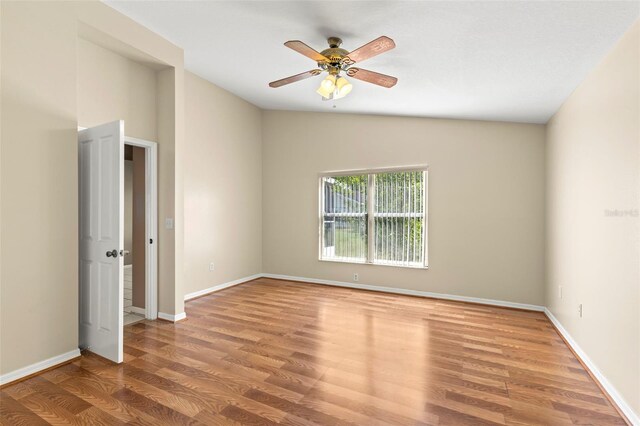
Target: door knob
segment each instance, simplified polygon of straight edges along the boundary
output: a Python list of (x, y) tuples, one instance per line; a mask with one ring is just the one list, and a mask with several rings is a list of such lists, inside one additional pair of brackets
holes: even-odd
[(109, 251), (107, 251), (106, 254), (107, 257), (118, 257), (118, 251), (114, 249), (115, 250)]

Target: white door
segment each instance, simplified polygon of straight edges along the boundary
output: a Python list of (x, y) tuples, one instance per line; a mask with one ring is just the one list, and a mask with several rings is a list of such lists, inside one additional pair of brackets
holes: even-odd
[(118, 121), (80, 131), (78, 135), (79, 149), (79, 233), (80, 245), (79, 276), (80, 284), (79, 295), (80, 313), (79, 324), (80, 346), (112, 361), (119, 363), (123, 361), (123, 260), (121, 254), (124, 238), (124, 121)]

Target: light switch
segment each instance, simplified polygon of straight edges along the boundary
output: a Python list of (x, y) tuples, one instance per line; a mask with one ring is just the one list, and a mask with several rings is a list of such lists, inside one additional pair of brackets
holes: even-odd
[(173, 218), (165, 218), (165, 228), (168, 229), (173, 229), (174, 227), (174, 222)]

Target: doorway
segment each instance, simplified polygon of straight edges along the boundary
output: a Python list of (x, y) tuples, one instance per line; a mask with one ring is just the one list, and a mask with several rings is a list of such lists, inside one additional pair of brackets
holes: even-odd
[(124, 136), (124, 121), (117, 121), (99, 126), (80, 130), (78, 134), (79, 150), (79, 285), (79, 315), (80, 348), (85, 349), (118, 363), (123, 361), (123, 329), (125, 325), (144, 319), (156, 320), (157, 313), (157, 143)]
[[(125, 304), (130, 301), (130, 307), (127, 312), (134, 315), (130, 317), (130, 323), (143, 318), (153, 320), (157, 319), (157, 240), (156, 236), (157, 232), (157, 143), (125, 136), (125, 206), (128, 210), (125, 214), (125, 227), (130, 226), (130, 240), (126, 236), (127, 229), (125, 229), (125, 253), (129, 244), (129, 255), (124, 256), (124, 271), (125, 290), (130, 284), (131, 292), (128, 300), (129, 293), (125, 291)], [(127, 203), (127, 167), (130, 174), (130, 198)], [(127, 276), (131, 277), (127, 284)], [(128, 221), (126, 213), (130, 214)]]
[(145, 291), (146, 284), (145, 275), (146, 270), (145, 247), (145, 231), (146, 227), (145, 208), (146, 193), (145, 188), (146, 172), (145, 167), (145, 148), (135, 146), (125, 143), (124, 152), (124, 249), (123, 285), (124, 287), (123, 324), (125, 326), (144, 320), (146, 316)]

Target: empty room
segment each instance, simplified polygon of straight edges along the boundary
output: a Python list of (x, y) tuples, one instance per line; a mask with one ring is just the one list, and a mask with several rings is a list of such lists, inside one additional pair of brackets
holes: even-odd
[(605, 1), (229, 1), (24, 1), (0, 0), (0, 425), (640, 425), (640, 1)]

